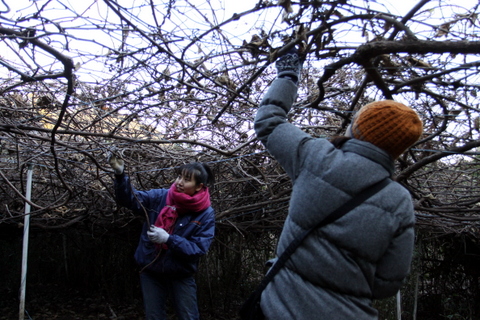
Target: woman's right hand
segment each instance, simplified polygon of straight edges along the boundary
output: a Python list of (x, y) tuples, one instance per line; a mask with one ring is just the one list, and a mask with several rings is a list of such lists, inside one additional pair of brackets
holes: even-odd
[(300, 80), (303, 61), (299, 54), (299, 50), (294, 47), (285, 54), (279, 57), (275, 63), (277, 71), (277, 78), (288, 78), (297, 84)]

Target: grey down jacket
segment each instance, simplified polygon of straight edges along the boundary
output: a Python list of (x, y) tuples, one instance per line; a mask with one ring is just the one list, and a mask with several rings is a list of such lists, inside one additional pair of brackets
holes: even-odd
[[(315, 230), (299, 247), (264, 291), (261, 298), (261, 307), (267, 319), (324, 319), (328, 320), (355, 319), (377, 319), (377, 311), (372, 306), (372, 300), (390, 297), (397, 293), (409, 271), (414, 246), (414, 216), (412, 200), (407, 190), (398, 183), (392, 181), (387, 187), (338, 220), (320, 229)], [(276, 250), (276, 256), (280, 255), (288, 245), (301, 231), (311, 228), (331, 212), (365, 188), (393, 174), (393, 161), (386, 152), (367, 142), (351, 138), (338, 150), (326, 139), (314, 138), (286, 120), (286, 116), (296, 98), (297, 86), (288, 79), (279, 78), (272, 83), (261, 103), (255, 119), (255, 130), (259, 139), (282, 166), (291, 178), (293, 186), (288, 214)]]

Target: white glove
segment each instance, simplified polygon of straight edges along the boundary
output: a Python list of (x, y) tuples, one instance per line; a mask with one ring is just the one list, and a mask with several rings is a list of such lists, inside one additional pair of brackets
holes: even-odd
[(113, 169), (116, 175), (120, 175), (123, 173), (124, 169), (124, 160), (120, 158), (113, 154), (111, 154), (108, 160), (110, 165)]
[(148, 238), (149, 236), (150, 241), (155, 243), (160, 244), (166, 243), (169, 237), (169, 234), (162, 228), (157, 227), (153, 225), (152, 224), (150, 228), (147, 232)]

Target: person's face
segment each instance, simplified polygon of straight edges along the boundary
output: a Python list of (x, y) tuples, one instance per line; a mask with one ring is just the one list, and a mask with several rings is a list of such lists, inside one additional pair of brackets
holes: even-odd
[(347, 128), (345, 134), (346, 137), (352, 138), (352, 134), (351, 130), (352, 124), (350, 124)]
[(356, 119), (356, 117), (358, 114), (358, 113), (352, 118), (351, 122), (347, 128), (345, 133), (344, 136), (351, 138), (353, 138), (352, 127)]
[(202, 189), (203, 185), (203, 183), (197, 184), (193, 174), (187, 175), (189, 174), (181, 173), (177, 178), (174, 183), (178, 192), (184, 193), (191, 196), (195, 194), (197, 192)]

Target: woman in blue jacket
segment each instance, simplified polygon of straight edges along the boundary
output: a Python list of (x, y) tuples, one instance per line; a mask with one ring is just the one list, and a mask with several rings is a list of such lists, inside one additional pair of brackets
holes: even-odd
[(192, 163), (181, 166), (178, 170), (178, 176), (169, 189), (155, 189), (147, 191), (138, 191), (131, 185), (129, 177), (124, 173), (124, 161), (112, 155), (109, 162), (115, 172), (115, 188), (116, 200), (118, 204), (148, 218), (143, 227), (138, 246), (135, 253), (135, 258), (141, 269), (140, 277), (145, 309), (147, 320), (160, 320), (167, 319), (166, 306), (167, 297), (171, 296), (176, 313), (179, 319), (199, 319), (194, 275), (197, 270), (199, 258), (207, 253), (214, 236), (215, 222), (215, 213), (210, 204), (209, 186), (214, 184), (214, 176), (211, 170), (205, 163)]

